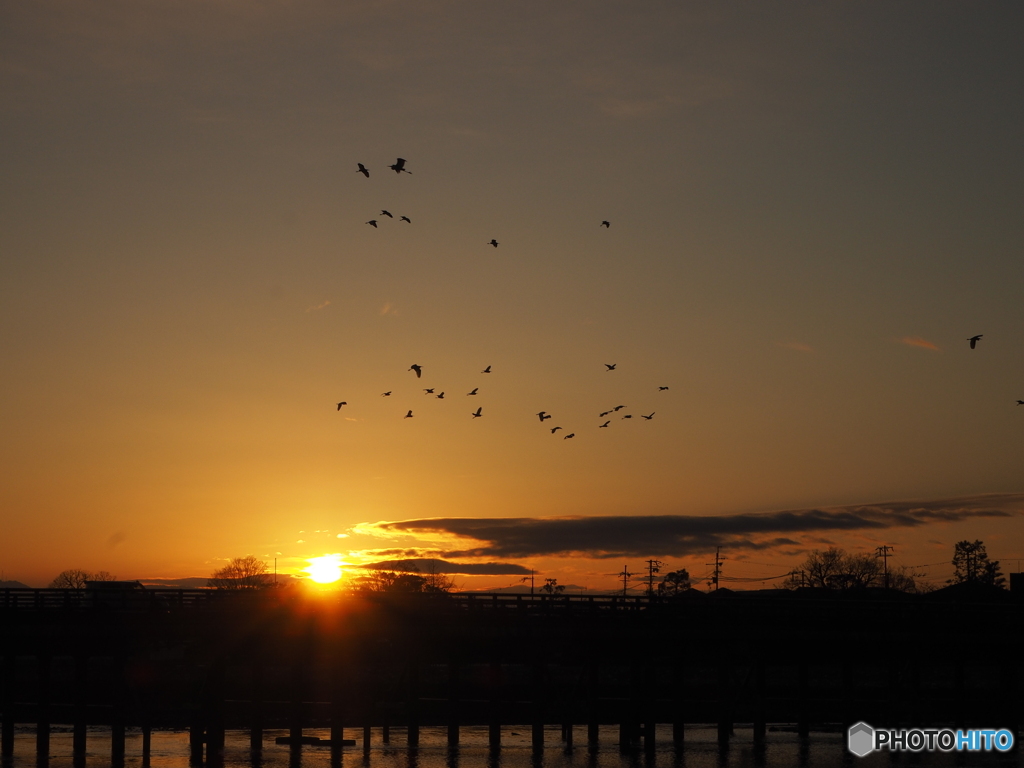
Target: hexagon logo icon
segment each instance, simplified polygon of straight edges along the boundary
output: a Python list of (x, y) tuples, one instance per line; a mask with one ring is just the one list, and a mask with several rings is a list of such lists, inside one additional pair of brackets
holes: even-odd
[(874, 751), (874, 729), (869, 725), (863, 722), (859, 722), (848, 729), (848, 747), (849, 751), (859, 757), (863, 757)]

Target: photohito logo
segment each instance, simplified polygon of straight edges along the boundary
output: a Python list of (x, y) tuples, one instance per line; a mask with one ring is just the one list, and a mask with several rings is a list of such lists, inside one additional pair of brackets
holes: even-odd
[(1014, 746), (1014, 735), (1009, 729), (974, 729), (970, 730), (930, 729), (877, 729), (863, 722), (859, 722), (848, 729), (848, 750), (861, 758), (872, 752), (881, 750), (918, 752), (923, 751), (995, 751), (1006, 752)]

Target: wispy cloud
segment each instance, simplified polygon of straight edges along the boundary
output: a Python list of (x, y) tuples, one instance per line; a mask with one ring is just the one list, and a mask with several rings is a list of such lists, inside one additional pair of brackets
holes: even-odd
[(918, 336), (907, 336), (899, 339), (898, 341), (904, 344), (934, 351), (941, 351), (941, 349), (936, 345)]
[(399, 312), (392, 302), (388, 301), (381, 308), (379, 312), (380, 316), (390, 315), (397, 316)]
[(328, 300), (326, 300), (320, 304), (308, 307), (306, 310), (307, 313), (315, 311), (321, 310), (330, 305), (332, 303)]
[(924, 501), (906, 501), (817, 509), (784, 510), (769, 513), (714, 516), (688, 516), (684, 515), (474, 519), (446, 518), (383, 522), (364, 528), (365, 532), (388, 537), (405, 534), (420, 537), (456, 537), (470, 546), (442, 551), (441, 557), (460, 558), (562, 556), (582, 556), (596, 558), (658, 555), (680, 557), (703, 553), (718, 547), (753, 550), (800, 544), (792, 537), (808, 533), (874, 531), (956, 522), (978, 518), (1008, 518), (1024, 513), (1024, 494), (999, 494)]
[(810, 345), (800, 342), (777, 342), (778, 346), (789, 349), (806, 353), (811, 353), (815, 351)]

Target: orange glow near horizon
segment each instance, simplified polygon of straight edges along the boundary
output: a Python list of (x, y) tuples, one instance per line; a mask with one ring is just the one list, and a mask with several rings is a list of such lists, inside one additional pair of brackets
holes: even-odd
[(319, 557), (311, 558), (309, 560), (310, 565), (304, 569), (309, 575), (312, 581), (322, 584), (334, 583), (342, 578), (342, 564), (339, 554), (330, 554)]

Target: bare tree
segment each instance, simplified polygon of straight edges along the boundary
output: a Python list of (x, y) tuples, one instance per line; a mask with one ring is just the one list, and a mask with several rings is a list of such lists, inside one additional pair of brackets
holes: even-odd
[(90, 573), (80, 569), (67, 569), (56, 576), (48, 586), (57, 589), (84, 589), (87, 581), (115, 581), (117, 577), (106, 571), (101, 571), (94, 573)]
[(853, 589), (879, 585), (882, 569), (875, 556), (868, 554), (850, 554), (837, 547), (831, 547), (825, 551), (815, 550), (810, 553), (805, 561), (782, 586), (789, 588), (808, 586), (836, 590)]
[(267, 563), (251, 555), (233, 558), (227, 565), (213, 573), (208, 581), (207, 586), (223, 590), (253, 590), (273, 586), (272, 575), (268, 573)]

